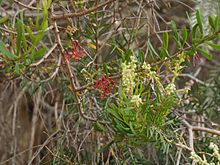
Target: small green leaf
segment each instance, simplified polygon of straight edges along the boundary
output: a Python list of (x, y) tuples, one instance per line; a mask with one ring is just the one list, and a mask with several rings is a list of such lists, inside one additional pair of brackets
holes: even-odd
[(216, 32), (216, 25), (215, 25), (213, 17), (209, 16), (208, 18), (209, 24), (214, 32), (215, 30)]
[(26, 29), (28, 33), (28, 35), (30, 38), (33, 43), (35, 39), (35, 36), (34, 36), (32, 31), (30, 27), (31, 26), (26, 26)]
[(4, 45), (3, 41), (0, 40), (0, 51), (3, 55), (5, 57), (11, 60), (15, 60), (17, 57), (17, 56), (13, 54), (9, 51), (8, 50), (5, 46), (5, 43)]
[[(39, 24), (41, 17), (39, 15), (36, 17), (36, 20), (35, 24), (37, 28), (37, 29), (41, 29), (40, 22)], [(38, 2), (36, 7), (37, 9), (37, 13), (41, 13), (40, 7)]]
[(123, 121), (121, 116), (118, 112), (117, 109), (112, 109), (108, 108), (107, 111), (109, 113), (115, 118), (116, 118), (121, 121)]
[(163, 35), (163, 46), (165, 49), (169, 49), (168, 48), (169, 37), (168, 32), (164, 32)]
[(133, 126), (132, 122), (129, 122), (130, 129), (133, 134), (136, 134), (136, 132)]
[(48, 10), (49, 9), (53, 0), (48, 0), (47, 5)]
[(192, 39), (195, 39), (196, 37), (196, 33), (198, 26), (198, 24), (195, 24), (192, 29)]
[(18, 19), (16, 23), (17, 33), (17, 41), (16, 39), (17, 53), (16, 51), (17, 57), (20, 53), (21, 46), (23, 48), (24, 48), (25, 51), (27, 51), (28, 47), (25, 35), (24, 36), (25, 31), (25, 27), (24, 27), (25, 25), (23, 19), (23, 13), (20, 13), (20, 19)]
[(1, 24), (7, 21), (10, 17), (11, 16), (7, 15), (1, 18), (0, 19), (0, 24)]
[(101, 132), (105, 132), (106, 130), (103, 125), (98, 122), (97, 121), (94, 125), (94, 129), (97, 131)]
[(43, 20), (43, 21), (41, 25), (41, 29), (44, 31), (47, 29), (48, 25), (48, 19), (46, 18), (44, 19)]
[(151, 53), (152, 57), (155, 55), (160, 58), (159, 54), (157, 53), (150, 41), (151, 40), (148, 40), (147, 45)]
[(144, 88), (143, 87), (143, 83), (144, 82), (140, 81), (139, 90), (139, 94), (142, 94)]
[(182, 29), (182, 46), (184, 46), (187, 40), (188, 34), (186, 27), (184, 26)]
[(130, 57), (130, 55), (131, 57), (133, 53), (132, 53), (131, 49), (126, 49), (126, 50), (123, 54), (125, 61), (129, 61)]
[(201, 17), (200, 11), (198, 9), (196, 12), (196, 17), (197, 21), (200, 31), (200, 32), (203, 36), (203, 27)]
[(106, 72), (104, 73), (108, 75), (109, 72), (108, 69), (107, 65), (104, 63), (103, 66), (103, 71)]
[(32, 56), (33, 54), (33, 57), (35, 60), (40, 58), (47, 52), (47, 48), (43, 47), (45, 48), (41, 48), (37, 51), (36, 52), (33, 48)]
[(145, 57), (144, 52), (142, 50), (138, 50), (138, 58), (140, 63), (144, 63)]
[(16, 63), (15, 68), (15, 74), (19, 75), (20, 73), (20, 63)]
[(219, 17), (217, 15), (215, 19), (215, 23), (216, 31), (218, 29), (220, 25), (219, 24)]
[(164, 58), (168, 57), (169, 59), (170, 56), (168, 52), (168, 50), (163, 47), (161, 47), (160, 50), (160, 57), (164, 59)]
[(22, 36), (22, 30), (21, 25), (22, 27), (21, 23), (22, 24), (20, 20), (18, 20), (16, 24), (17, 36), (16, 40), (16, 44), (17, 50), (16, 55), (19, 56), (21, 50)]
[(212, 41), (220, 37), (219, 36), (217, 33), (216, 35), (215, 35), (208, 37), (207, 41)]
[(179, 36), (178, 35), (176, 24), (174, 21), (171, 21), (171, 26), (174, 37), (175, 38), (178, 40)]
[(199, 50), (204, 57), (210, 60), (212, 59), (212, 55), (205, 51), (199, 48)]
[(44, 13), (44, 16), (48, 14), (47, 1), (46, 0), (42, 0), (42, 4)]
[(111, 141), (99, 149), (98, 153), (101, 153), (107, 151), (115, 141), (113, 140), (111, 140)]
[(42, 39), (44, 35), (44, 32), (42, 31), (40, 32), (39, 32), (35, 38), (35, 40), (33, 44), (33, 45), (37, 45)]
[(177, 30), (177, 29), (176, 25), (174, 21), (171, 21), (171, 26), (173, 34), (174, 39), (178, 47), (181, 48), (181, 45), (179, 37)]
[(196, 50), (194, 46), (192, 44), (192, 46), (191, 50), (187, 51), (186, 52), (187, 56), (188, 55), (194, 56), (196, 54)]
[(212, 48), (216, 50), (220, 50), (220, 45), (211, 43), (209, 41), (208, 45), (212, 47)]

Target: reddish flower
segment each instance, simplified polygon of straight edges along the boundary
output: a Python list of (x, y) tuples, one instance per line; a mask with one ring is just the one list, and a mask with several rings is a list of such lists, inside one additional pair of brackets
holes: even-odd
[(79, 58), (80, 59), (84, 53), (84, 49), (83, 49), (78, 41), (72, 41), (72, 49), (71, 47), (72, 56), (75, 60), (76, 59), (77, 62)]
[(65, 55), (64, 56), (65, 60), (70, 61), (70, 56), (68, 50), (65, 50)]
[(101, 79), (100, 80), (96, 80), (95, 89), (98, 90), (101, 96), (100, 97), (102, 101), (106, 95), (107, 97), (112, 91), (114, 87), (114, 82), (111, 77), (107, 77), (106, 75), (102, 75)]
[(83, 49), (78, 41), (72, 41), (71, 52), (72, 53), (70, 57), (68, 50), (67, 52), (67, 49), (64, 57), (64, 58), (69, 61), (71, 57), (77, 61), (82, 57), (84, 53), (84, 49)]

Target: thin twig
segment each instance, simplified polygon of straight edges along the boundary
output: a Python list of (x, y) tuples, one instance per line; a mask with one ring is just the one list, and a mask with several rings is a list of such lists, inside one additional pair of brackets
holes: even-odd
[(220, 136), (220, 131), (217, 130), (204, 127), (193, 126), (192, 129), (194, 131), (200, 131), (205, 132), (216, 135)]
[[(15, 0), (13, 1), (20, 5), (28, 9), (32, 10), (36, 10), (38, 9), (29, 5), (27, 5), (17, 0)], [(42, 10), (41, 8), (40, 10)]]
[[(6, 28), (0, 26), (0, 30), (5, 31), (5, 32), (17, 35), (17, 32), (12, 30), (10, 30)], [(43, 31), (45, 32), (46, 32), (54, 28), (53, 26), (50, 26)], [(32, 32), (33, 35), (40, 34), (38, 33), (42, 32), (42, 30), (38, 30), (40, 31), (36, 31)], [(24, 33), (25, 36), (29, 36), (29, 33)]]
[(56, 15), (52, 16), (52, 20), (53, 19), (57, 20), (62, 19), (74, 17), (77, 17), (85, 15), (96, 10), (109, 4), (117, 0), (109, 0), (97, 6), (91, 8), (87, 10), (75, 13), (71, 13), (59, 15)]
[(31, 159), (28, 163), (28, 165), (31, 165), (34, 159), (38, 156), (41, 151), (51, 140), (54, 136), (60, 132), (60, 130), (58, 130), (56, 131), (49, 136), (45, 142), (44, 140), (44, 142), (41, 146), (34, 154)]

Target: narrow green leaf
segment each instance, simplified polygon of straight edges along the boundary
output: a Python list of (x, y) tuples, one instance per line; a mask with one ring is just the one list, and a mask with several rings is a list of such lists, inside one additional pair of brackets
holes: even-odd
[(138, 50), (138, 56), (137, 57), (139, 62), (142, 63), (144, 62), (145, 58), (144, 52), (142, 50)]
[[(111, 109), (116, 110), (118, 109), (116, 105), (114, 103), (110, 103), (109, 106)], [(110, 109), (109, 108), (109, 110), (110, 110)]]
[(131, 130), (129, 125), (123, 121), (124, 122), (119, 122), (122, 123), (117, 125), (119, 130), (126, 134), (131, 133)]
[(147, 43), (149, 49), (152, 54), (153, 57), (155, 55), (160, 58), (159, 54), (157, 53), (150, 41), (149, 39)]
[[(39, 14), (36, 18), (36, 20), (35, 24), (37, 28), (37, 29), (41, 29), (40, 23), (39, 23), (41, 18)], [(36, 7), (37, 9), (37, 13), (40, 14), (41, 13), (39, 4), (38, 2)]]
[(168, 57), (169, 59), (170, 56), (168, 52), (168, 50), (163, 47), (161, 47), (160, 50), (160, 57), (164, 59), (164, 58)]
[(199, 48), (199, 50), (204, 57), (210, 60), (212, 59), (212, 55), (205, 51)]
[(220, 45), (218, 44), (214, 44), (209, 42), (208, 45), (212, 47), (212, 48), (216, 50), (220, 50)]
[(105, 73), (106, 74), (110, 73), (108, 71), (107, 65), (104, 63), (103, 65), (103, 69)]
[(165, 49), (169, 49), (168, 48), (169, 37), (168, 32), (164, 32), (163, 35), (163, 46)]
[(215, 24), (216, 30), (219, 29), (220, 24), (219, 26), (219, 24), (220, 20), (219, 22), (219, 17), (217, 15), (215, 19)]
[(20, 63), (16, 63), (15, 68), (15, 74), (19, 75), (20, 73)]
[(129, 122), (130, 129), (133, 134), (137, 134), (133, 126), (132, 122)]
[(173, 34), (174, 39), (176, 43), (179, 48), (181, 47), (181, 45), (178, 33), (176, 25), (174, 21), (171, 21), (171, 26)]
[(192, 39), (196, 38), (196, 33), (198, 26), (198, 24), (197, 24), (193, 26), (192, 31)]
[(215, 35), (208, 37), (207, 41), (212, 41), (220, 37), (219, 36), (217, 33), (216, 35)]
[(47, 1), (46, 0), (42, 0), (43, 12), (43, 20), (41, 26), (41, 30), (45, 31), (44, 30), (48, 27), (48, 10)]
[(23, 13), (20, 13), (20, 19), (17, 19), (16, 24), (16, 33), (17, 31), (16, 46), (17, 50), (16, 53), (17, 57), (20, 53), (22, 47), (26, 52), (28, 48), (28, 47), (25, 35), (24, 36), (25, 31), (25, 27), (24, 27), (25, 25), (23, 21)]
[(197, 10), (196, 13), (196, 17), (197, 21), (200, 31), (200, 32), (203, 36), (203, 23), (202, 25), (201, 15), (199, 10)]
[(35, 36), (34, 36), (32, 31), (30, 27), (31, 26), (26, 26), (26, 30), (28, 34), (28, 35), (30, 38), (33, 43), (35, 39)]
[(98, 153), (101, 153), (107, 151), (114, 142), (114, 140), (111, 140), (111, 141), (99, 149)]
[(44, 18), (42, 24), (41, 23), (41, 28), (44, 32), (47, 28), (48, 26), (48, 19), (46, 18)]
[(114, 110), (109, 108), (108, 110), (107, 108), (108, 113), (110, 113), (113, 117), (118, 119), (119, 120), (123, 122), (122, 118), (120, 114), (117, 113), (119, 112), (115, 112), (118, 110)]
[(187, 51), (186, 52), (187, 56), (188, 55), (194, 56), (196, 54), (196, 50), (193, 44), (191, 50)]
[(40, 31), (42, 32), (39, 32), (35, 38), (35, 40), (33, 44), (33, 45), (37, 45), (42, 39), (44, 34), (44, 32)]
[(37, 51), (36, 52), (34, 48), (32, 54), (33, 56), (33, 57), (35, 60), (40, 58), (47, 52), (47, 48), (43, 47), (45, 48), (41, 48)]
[(49, 9), (53, 0), (48, 0), (47, 7)]
[(175, 38), (178, 40), (180, 40), (177, 38), (179, 38), (176, 25), (174, 21), (171, 21), (171, 26), (174, 37)]
[(22, 32), (21, 25), (22, 27), (21, 23), (22, 24), (20, 20), (17, 20), (16, 27), (17, 33), (16, 44), (17, 50), (16, 55), (19, 56), (21, 50), (22, 36)]
[(10, 17), (11, 16), (7, 15), (1, 18), (0, 19), (0, 24), (1, 24), (7, 21)]
[(0, 40), (0, 51), (3, 55), (5, 57), (11, 60), (13, 60), (17, 58), (17, 56), (13, 54), (9, 51), (8, 50), (5, 46), (5, 43), (4, 45), (3, 41)]
[(25, 31), (25, 27), (23, 15), (23, 12), (21, 12), (20, 16), (21, 22), (21, 26), (22, 40), (23, 46), (25, 51), (27, 51), (28, 47), (28, 46), (25, 35), (24, 36)]
[(140, 81), (139, 90), (139, 94), (142, 94), (144, 88), (143, 87), (143, 83), (144, 82)]
[(208, 18), (209, 24), (214, 32), (215, 30), (216, 32), (216, 25), (215, 25), (213, 17), (209, 16)]
[(105, 132), (107, 130), (105, 128), (101, 123), (97, 122), (94, 124), (94, 129), (97, 131), (101, 132)]
[(182, 29), (182, 48), (184, 46), (187, 40), (188, 34), (186, 27), (184, 26)]
[(48, 10), (47, 5), (47, 1), (46, 0), (42, 0), (42, 4), (44, 13), (44, 17), (46, 13), (47, 16)]

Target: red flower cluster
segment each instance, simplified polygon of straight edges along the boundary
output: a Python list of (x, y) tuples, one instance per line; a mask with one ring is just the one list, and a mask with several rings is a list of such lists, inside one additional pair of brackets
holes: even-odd
[(84, 49), (83, 49), (78, 41), (72, 41), (72, 45), (71, 50), (72, 55), (70, 56), (68, 50), (66, 50), (64, 58), (69, 61), (70, 61), (71, 56), (72, 56), (72, 58), (76, 60), (77, 62), (79, 58), (80, 59), (84, 53)]
[(95, 88), (97, 91), (98, 89), (101, 96), (102, 97), (100, 97), (102, 101), (106, 95), (107, 97), (112, 91), (114, 87), (114, 82), (112, 78), (110, 77), (105, 76), (107, 75), (102, 75), (102, 78), (101, 79), (96, 81)]

